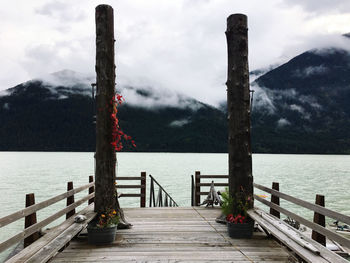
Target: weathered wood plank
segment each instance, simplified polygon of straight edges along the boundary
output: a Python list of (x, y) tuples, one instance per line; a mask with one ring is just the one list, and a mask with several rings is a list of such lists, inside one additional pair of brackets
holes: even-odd
[(17, 234), (1, 243), (0, 244), (0, 251), (2, 251), (23, 239), (29, 236), (43, 227), (49, 224), (64, 215), (69, 211), (77, 207), (86, 201), (94, 197), (94, 193), (92, 193), (69, 206), (64, 209), (63, 209), (51, 216), (27, 228), (23, 231)]
[(350, 216), (345, 215), (331, 210), (321, 206), (296, 198), (278, 191), (269, 188), (258, 184), (254, 183), (254, 187), (279, 197), (285, 200), (289, 201), (293, 203), (301, 206), (305, 208), (313, 210), (313, 211), (324, 215), (340, 221), (350, 225)]
[[(280, 221), (279, 223), (280, 227), (282, 225), (284, 225), (284, 227), (288, 227), (293, 231), (296, 233), (297, 233), (302, 236), (302, 239), (306, 242), (307, 242), (316, 248), (319, 252), (321, 256), (330, 262), (334, 263), (338, 262), (340, 263), (344, 263), (349, 262), (343, 258), (335, 253), (332, 252), (322, 245), (316, 242), (310, 238), (304, 235), (297, 230), (291, 227), (286, 223), (282, 221)], [(273, 218), (271, 215), (267, 215), (268, 217)], [(276, 222), (275, 225), (277, 225)]]
[(96, 213), (92, 211), (89, 212), (84, 215), (88, 218), (83, 222), (81, 223), (74, 223), (70, 226), (63, 232), (60, 234), (53, 240), (45, 246), (40, 249), (36, 254), (27, 261), (29, 263), (46, 262), (51, 258), (62, 248), (68, 243), (80, 232), (85, 228), (86, 228), (87, 224), (95, 217)]
[[(115, 243), (107, 246), (99, 247), (87, 244), (87, 237), (80, 235), (76, 241), (72, 241), (64, 251), (56, 255), (50, 262), (136, 262), (219, 262), (252, 262), (249, 252), (256, 262), (288, 262), (289, 255), (273, 240), (256, 233), (252, 239), (232, 239), (228, 237), (226, 226), (215, 222), (215, 217), (220, 213), (220, 209), (190, 208), (145, 208), (134, 209), (125, 209), (125, 213), (133, 225), (133, 229), (117, 231)], [(261, 251), (261, 257), (258, 256)]]
[(116, 188), (119, 189), (136, 188), (135, 189), (145, 188), (145, 186), (139, 185), (117, 185)]
[(224, 179), (228, 179), (228, 175), (200, 175), (199, 178), (205, 178), (210, 179), (214, 178), (213, 179), (217, 178), (217, 179), (221, 178)]
[(116, 181), (121, 180), (129, 180), (127, 181), (132, 180), (140, 180), (143, 178), (141, 177), (121, 177), (117, 176), (116, 179)]
[[(74, 220), (74, 218), (70, 218), (59, 225), (52, 230), (54, 231), (50, 231), (42, 237), (32, 244), (10, 259), (5, 263), (9, 263), (24, 262), (27, 260), (40, 250), (43, 247), (53, 240), (58, 234), (59, 233), (63, 232), (69, 225), (73, 224)], [(88, 215), (93, 212), (94, 204), (91, 204), (78, 213), (77, 215)]]
[(274, 208), (276, 210), (284, 214), (306, 226), (324, 235), (329, 238), (334, 240), (347, 247), (350, 247), (350, 240), (345, 238), (338, 234), (319, 225), (309, 221), (298, 215), (287, 210), (268, 201), (254, 194), (254, 198), (270, 207)]
[(289, 238), (286, 234), (283, 233), (272, 224), (261, 218), (254, 210), (252, 210), (248, 211), (248, 213), (251, 218), (259, 223), (262, 227), (266, 228), (270, 232), (278, 239), (284, 244), (290, 248), (307, 262), (315, 262), (326, 263), (329, 262), (308, 250), (304, 248), (303, 248), (293, 240)]
[[(136, 260), (140, 261), (149, 260), (200, 260), (202, 259), (219, 261), (222, 260), (230, 260), (234, 261), (238, 260), (243, 261), (245, 260), (249, 262), (248, 258), (238, 251), (212, 251), (208, 252), (204, 251), (199, 252), (193, 251), (168, 251), (158, 252), (154, 251), (142, 252), (110, 252), (107, 254), (104, 252), (82, 253), (77, 253), (69, 255), (71, 259), (76, 259), (83, 260), (87, 262), (92, 261), (100, 262), (106, 260), (113, 260), (117, 261), (122, 260)], [(52, 262), (56, 262), (60, 258), (65, 258), (61, 255), (57, 255)]]

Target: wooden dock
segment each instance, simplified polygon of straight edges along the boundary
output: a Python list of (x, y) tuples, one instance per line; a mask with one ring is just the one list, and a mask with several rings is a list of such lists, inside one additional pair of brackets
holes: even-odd
[(226, 226), (216, 223), (215, 219), (220, 213), (220, 209), (203, 208), (199, 207), (177, 208), (129, 208), (125, 209), (126, 216), (133, 225), (132, 229), (124, 230), (118, 230), (115, 242), (111, 245), (101, 246), (95, 246), (87, 244), (87, 235), (81, 234), (78, 238), (71, 241), (69, 246), (62, 252), (58, 253), (50, 262), (195, 262), (258, 262), (262, 263), (273, 262), (293, 262), (292, 258), (285, 249), (272, 239), (268, 238), (261, 232), (255, 232), (252, 239), (231, 239), (227, 234)]

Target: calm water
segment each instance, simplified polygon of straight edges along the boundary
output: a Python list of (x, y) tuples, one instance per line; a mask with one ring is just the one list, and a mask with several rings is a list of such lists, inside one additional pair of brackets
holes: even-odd
[[(88, 182), (88, 176), (94, 173), (94, 164), (93, 153), (78, 153), (0, 152), (0, 208), (0, 217), (23, 208), (26, 193), (35, 193), (36, 202), (42, 201), (66, 191), (66, 182), (73, 181), (75, 186), (80, 186)], [(340, 155), (285, 155), (253, 154), (253, 172), (255, 182), (270, 187), (272, 182), (276, 181), (280, 183), (280, 191), (281, 191), (314, 203), (316, 193), (326, 195), (326, 207), (350, 215), (350, 193), (349, 189), (350, 177), (350, 156)], [(190, 194), (191, 174), (198, 170), (205, 174), (227, 174), (227, 154), (161, 153), (118, 153), (118, 161), (117, 172), (119, 176), (139, 176), (141, 170), (153, 175), (157, 180), (172, 196), (180, 206), (190, 206)], [(22, 229), (24, 224), (22, 220), (0, 229), (0, 242)], [(45, 218), (48, 214), (65, 206), (65, 200), (48, 209), (40, 210), (37, 214), (39, 221)], [(281, 202), (282, 205), (310, 219), (312, 218), (312, 213), (295, 207), (287, 202)], [(125, 198), (121, 200), (122, 206), (139, 206), (139, 199), (133, 198)], [(0, 263), (4, 258), (6, 253), (0, 254)], [(76, 196), (77, 200), (84, 194)]]

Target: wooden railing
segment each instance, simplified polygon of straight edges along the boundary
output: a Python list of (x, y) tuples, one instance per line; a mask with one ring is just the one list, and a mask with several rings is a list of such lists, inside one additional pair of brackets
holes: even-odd
[[(141, 172), (141, 176), (137, 177), (117, 177), (116, 179), (117, 183), (116, 188), (119, 189), (140, 189), (140, 193), (118, 193), (118, 197), (140, 197), (140, 207), (146, 207), (146, 172)], [(120, 181), (129, 181), (132, 180), (140, 181), (140, 184), (128, 185), (124, 185), (120, 184)]]
[[(93, 176), (89, 176), (89, 183), (80, 187), (76, 188), (73, 187), (73, 182), (67, 182), (67, 192), (61, 194), (39, 203), (35, 204), (35, 198), (34, 193), (26, 194), (26, 208), (13, 213), (4, 217), (0, 218), (0, 228), (12, 223), (25, 217), (25, 228), (22, 232), (18, 233), (4, 241), (0, 243), (0, 252), (1, 252), (24, 239), (24, 247), (28, 246), (40, 238), (40, 230), (57, 219), (65, 215), (66, 215), (66, 220), (75, 214), (75, 208), (87, 201), (90, 206), (94, 201), (94, 188), (95, 184), (93, 180)], [(146, 201), (146, 173), (142, 172), (140, 177), (117, 177), (117, 182), (124, 181), (136, 180), (140, 181), (140, 184), (134, 185), (127, 185), (117, 184), (116, 189), (140, 189), (140, 193), (119, 193), (119, 197), (140, 197), (140, 207), (145, 207)], [(37, 220), (36, 212), (40, 210), (48, 207), (66, 198), (66, 207), (43, 220), (38, 223)], [(74, 195), (88, 188), (88, 195), (85, 196), (77, 201), (74, 200)]]
[[(13, 213), (4, 217), (0, 218), (0, 228), (5, 226), (18, 220), (25, 217), (25, 229), (4, 241), (0, 243), (0, 252), (1, 252), (22, 240), (27, 239), (28, 242), (25, 242), (25, 246), (29, 245), (37, 239), (39, 238), (39, 231), (44, 227), (51, 223), (57, 219), (65, 215), (67, 218), (71, 216), (76, 207), (93, 198), (95, 193), (91, 193), (77, 201), (74, 201), (74, 194), (78, 193), (86, 189), (90, 188), (95, 184), (91, 181), (90, 183), (80, 187), (73, 189), (44, 201), (36, 204), (34, 204), (34, 194), (29, 194), (26, 196), (27, 204), (26, 208)], [(45, 219), (37, 223), (36, 216), (36, 212), (40, 210), (58, 202), (67, 198), (67, 207), (64, 208)], [(68, 182), (69, 187), (73, 186), (72, 182)]]
[[(350, 225), (350, 217), (346, 215), (333, 211), (324, 207), (324, 202), (319, 202), (325, 197), (318, 195), (316, 197), (316, 205), (283, 193), (279, 191), (279, 183), (274, 182), (270, 188), (254, 183), (254, 188), (265, 192), (271, 194), (271, 202), (255, 194), (254, 199), (269, 207), (270, 207), (270, 214), (278, 218), (281, 213), (313, 230), (312, 239), (324, 245), (326, 237), (337, 242), (346, 247), (350, 248), (350, 240), (330, 230), (325, 227), (325, 218), (326, 216), (343, 223)], [(192, 206), (200, 206), (200, 196), (209, 194), (206, 192), (202, 192), (200, 187), (206, 187), (210, 186), (210, 183), (205, 183), (201, 182), (201, 179), (228, 179), (228, 175), (201, 175), (199, 171), (195, 171), (195, 178), (192, 174), (191, 194)], [(280, 198), (307, 209), (314, 211), (314, 223), (280, 206)], [(226, 183), (214, 183), (214, 186), (221, 186), (228, 187), (228, 182)]]
[[(206, 195), (210, 192), (203, 192), (201, 191), (201, 187), (207, 187), (211, 186), (211, 183), (207, 182), (203, 183), (202, 181), (201, 183), (201, 179), (211, 179), (210, 181), (213, 179), (228, 179), (228, 175), (202, 175), (199, 170), (195, 172), (195, 177), (191, 176), (192, 180), (191, 187), (191, 205), (194, 206), (198, 206), (201, 204), (201, 200), (200, 196)], [(215, 183), (215, 180), (214, 182), (214, 186), (219, 186), (228, 187), (228, 183)]]
[[(314, 231), (312, 237), (316, 241), (324, 245), (325, 245), (325, 239), (326, 237), (337, 242), (346, 247), (350, 248), (350, 240), (326, 228), (325, 227), (325, 216), (329, 217), (333, 219), (344, 223), (350, 225), (350, 217), (346, 215), (342, 214), (326, 208), (318, 204), (313, 204), (308, 202), (291, 196), (270, 188), (254, 183), (254, 187), (265, 192), (269, 193), (273, 197), (271, 201), (266, 200), (258, 195), (254, 195), (254, 199), (266, 205), (275, 211), (274, 213), (276, 217), (276, 212), (281, 213), (291, 218), (308, 227)], [(314, 223), (280, 206), (275, 203), (279, 203), (279, 198), (280, 198), (297, 205), (310, 210), (314, 211)], [(316, 198), (316, 203), (319, 199), (321, 198)]]
[[(178, 205), (174, 200), (166, 191), (156, 180), (152, 175), (149, 175), (151, 179), (150, 186), (150, 192), (149, 207), (178, 207)], [(154, 185), (155, 183), (158, 187), (158, 191), (157, 198), (155, 198), (155, 187)]]

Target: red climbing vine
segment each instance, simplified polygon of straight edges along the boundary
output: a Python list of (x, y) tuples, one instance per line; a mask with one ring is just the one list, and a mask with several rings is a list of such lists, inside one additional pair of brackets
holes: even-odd
[(112, 140), (111, 145), (114, 147), (115, 151), (120, 151), (123, 149), (123, 145), (122, 140), (123, 139), (126, 141), (130, 141), (133, 147), (136, 147), (135, 141), (132, 138), (132, 137), (124, 133), (120, 128), (119, 124), (119, 120), (117, 116), (118, 110), (118, 106), (120, 106), (125, 100), (122, 95), (118, 94), (117, 94), (112, 98), (111, 102), (113, 109), (111, 116), (113, 122), (112, 133)]

